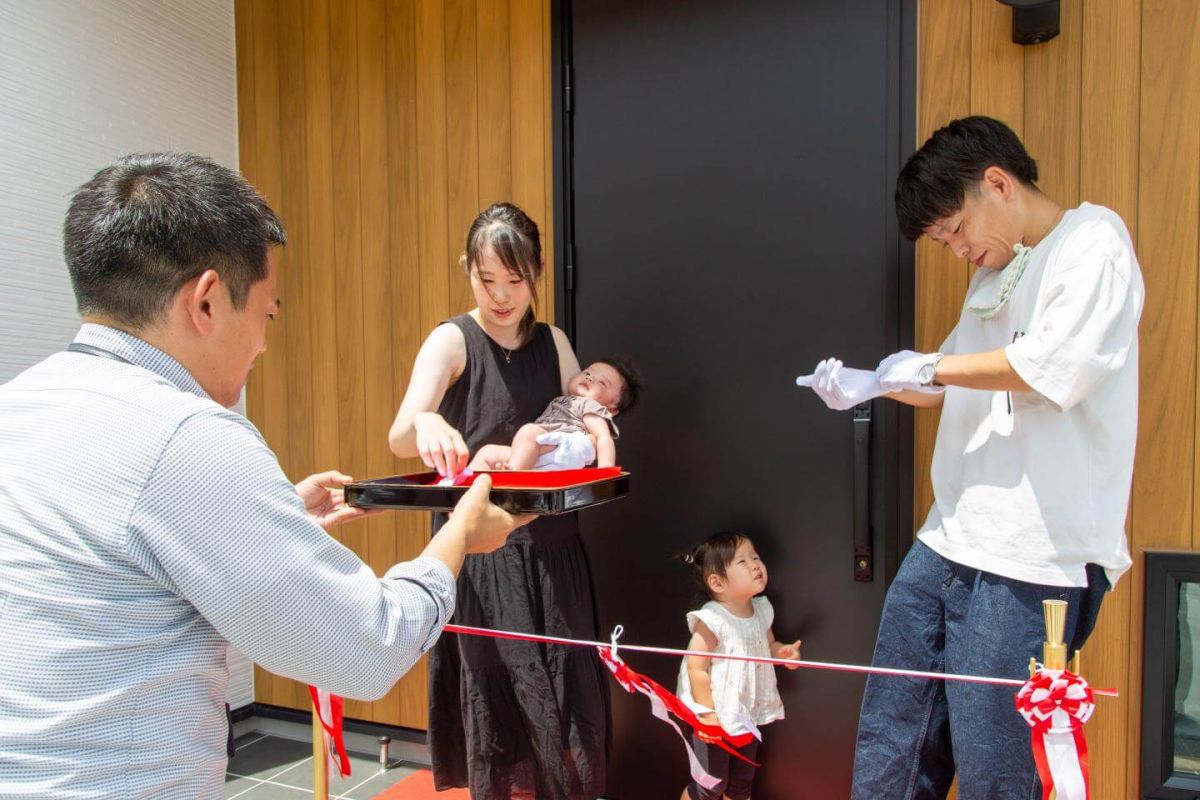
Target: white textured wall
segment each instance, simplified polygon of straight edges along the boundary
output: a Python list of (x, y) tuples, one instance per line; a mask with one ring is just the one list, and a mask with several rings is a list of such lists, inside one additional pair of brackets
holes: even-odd
[[(120, 154), (139, 151), (184, 150), (199, 152), (233, 168), (238, 164), (233, 0), (0, 0), (0, 384), (69, 342), (80, 323), (62, 256), (61, 225), (72, 190)], [(253, 701), (252, 670), (243, 657), (231, 656), (231, 701), (236, 707)]]
[(79, 322), (62, 258), (61, 226), (71, 191), (116, 157), (127, 152), (173, 149), (194, 150), (230, 166), (237, 166), (236, 83), (232, 0), (0, 0), (0, 383), (69, 342)]

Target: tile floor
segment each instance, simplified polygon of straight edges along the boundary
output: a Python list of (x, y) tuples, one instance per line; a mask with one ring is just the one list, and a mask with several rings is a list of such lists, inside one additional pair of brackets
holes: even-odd
[[(300, 800), (305, 797), (312, 798), (312, 743), (254, 732), (236, 739), (236, 755), (229, 760), (225, 788), (225, 800)], [(345, 800), (369, 800), (416, 770), (417, 766), (398, 761), (392, 763), (386, 771), (381, 771), (378, 759), (351, 752), (351, 776), (344, 780), (332, 773), (329, 777), (329, 797)]]

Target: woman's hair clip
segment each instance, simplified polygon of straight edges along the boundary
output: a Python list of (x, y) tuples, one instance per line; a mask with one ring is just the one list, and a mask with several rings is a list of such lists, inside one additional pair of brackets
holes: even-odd
[(690, 553), (686, 553), (682, 555), (682, 560), (686, 563), (690, 565), (695, 563), (695, 557)]

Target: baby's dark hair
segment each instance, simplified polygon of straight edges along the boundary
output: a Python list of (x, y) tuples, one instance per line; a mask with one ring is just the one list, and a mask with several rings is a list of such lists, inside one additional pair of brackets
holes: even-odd
[(617, 356), (610, 356), (596, 359), (593, 363), (603, 363), (613, 368), (622, 378), (624, 387), (617, 404), (617, 413), (625, 413), (632, 409), (637, 404), (642, 388), (642, 377), (639, 371), (629, 358)]
[(749, 541), (749, 536), (735, 531), (721, 531), (710, 536), (690, 551), (678, 556), (690, 569), (693, 579), (703, 595), (711, 599), (713, 596), (707, 582), (708, 575), (715, 574), (724, 579), (726, 575), (726, 568), (733, 560), (738, 546), (744, 541)]

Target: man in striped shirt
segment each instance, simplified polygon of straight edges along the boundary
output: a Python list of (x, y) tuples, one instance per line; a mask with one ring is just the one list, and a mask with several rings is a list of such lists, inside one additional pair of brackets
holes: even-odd
[(350, 697), (381, 697), (434, 641), (454, 608), (455, 577), (467, 552), (489, 552), (522, 523), (488, 502), (488, 480), (479, 481), (418, 559), (393, 566), (382, 579), (324, 530), (361, 514), (343, 504), (341, 488), (349, 478), (336, 472), (313, 476), (292, 487), (253, 424), (233, 411), (254, 361), (265, 348), (267, 325), (277, 312), (278, 250), (286, 239), (281, 223), (259, 195), (237, 174), (197, 155), (151, 154), (126, 157), (95, 175), (72, 199), (64, 228), (64, 252), (84, 323), (73, 344), (0, 387), (0, 797), (220, 798), (226, 763), (226, 649), (229, 641), (264, 668)]

